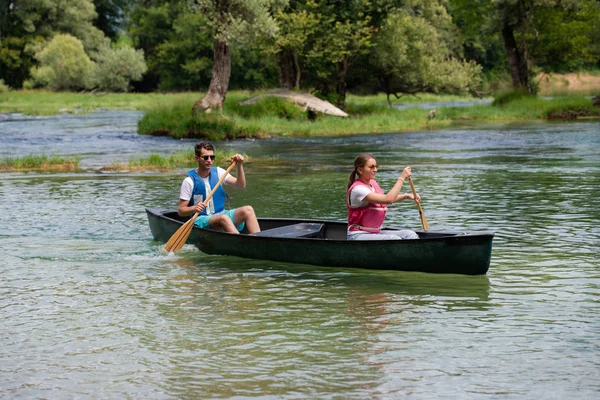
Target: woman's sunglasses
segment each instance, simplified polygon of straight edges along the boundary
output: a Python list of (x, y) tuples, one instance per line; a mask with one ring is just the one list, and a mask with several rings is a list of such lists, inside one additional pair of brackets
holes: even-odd
[(207, 159), (215, 160), (216, 155), (204, 155), (202, 156), (198, 156), (198, 157), (203, 159), (205, 161), (209, 160)]

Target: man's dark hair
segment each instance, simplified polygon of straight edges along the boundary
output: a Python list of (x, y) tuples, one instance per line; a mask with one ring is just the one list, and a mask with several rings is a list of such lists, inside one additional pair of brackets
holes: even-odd
[(195, 155), (200, 156), (201, 154), (201, 150), (203, 149), (207, 150), (214, 151), (214, 148), (212, 144), (208, 142), (198, 142), (195, 146)]

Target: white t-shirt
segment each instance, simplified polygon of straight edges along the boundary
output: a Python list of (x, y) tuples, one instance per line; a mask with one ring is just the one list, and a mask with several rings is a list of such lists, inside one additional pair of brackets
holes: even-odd
[(350, 202), (350, 207), (353, 208), (363, 207), (369, 205), (368, 201), (364, 201), (365, 197), (371, 193), (375, 193), (375, 189), (373, 187), (369, 187), (364, 185), (357, 185), (351, 190), (349, 198)]
[[(191, 199), (193, 191), (194, 184), (192, 178), (188, 176), (184, 180), (181, 186), (180, 193), (180, 199), (188, 201)], [(208, 203), (206, 210), (208, 215), (215, 214), (215, 209), (214, 204), (212, 196)], [(205, 191), (207, 194), (211, 192), (211, 189), (208, 177), (204, 178), (200, 177), (204, 182), (205, 186)], [(194, 198), (194, 205), (204, 201), (204, 197), (201, 195), (195, 195)], [(217, 167), (219, 181), (226, 172), (226, 170), (220, 167)], [(222, 184), (227, 185), (227, 181), (232, 177), (229, 173), (224, 180)]]

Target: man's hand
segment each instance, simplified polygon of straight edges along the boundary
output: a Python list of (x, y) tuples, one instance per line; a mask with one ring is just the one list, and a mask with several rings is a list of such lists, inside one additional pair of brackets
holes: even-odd
[(240, 154), (235, 154), (232, 158), (231, 156), (231, 160), (237, 164), (238, 165), (242, 164), (244, 160), (244, 157)]

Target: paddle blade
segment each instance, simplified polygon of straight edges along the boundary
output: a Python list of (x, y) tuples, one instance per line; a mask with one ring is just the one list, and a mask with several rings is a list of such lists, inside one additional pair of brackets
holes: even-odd
[(164, 246), (164, 249), (168, 252), (174, 252), (179, 250), (183, 247), (187, 240), (191, 232), (194, 225), (195, 218), (192, 218), (189, 220), (178, 229)]
[(428, 224), (425, 216), (420, 205), (419, 204), (419, 209), (422, 225), (424, 230), (427, 231), (428, 229)]

